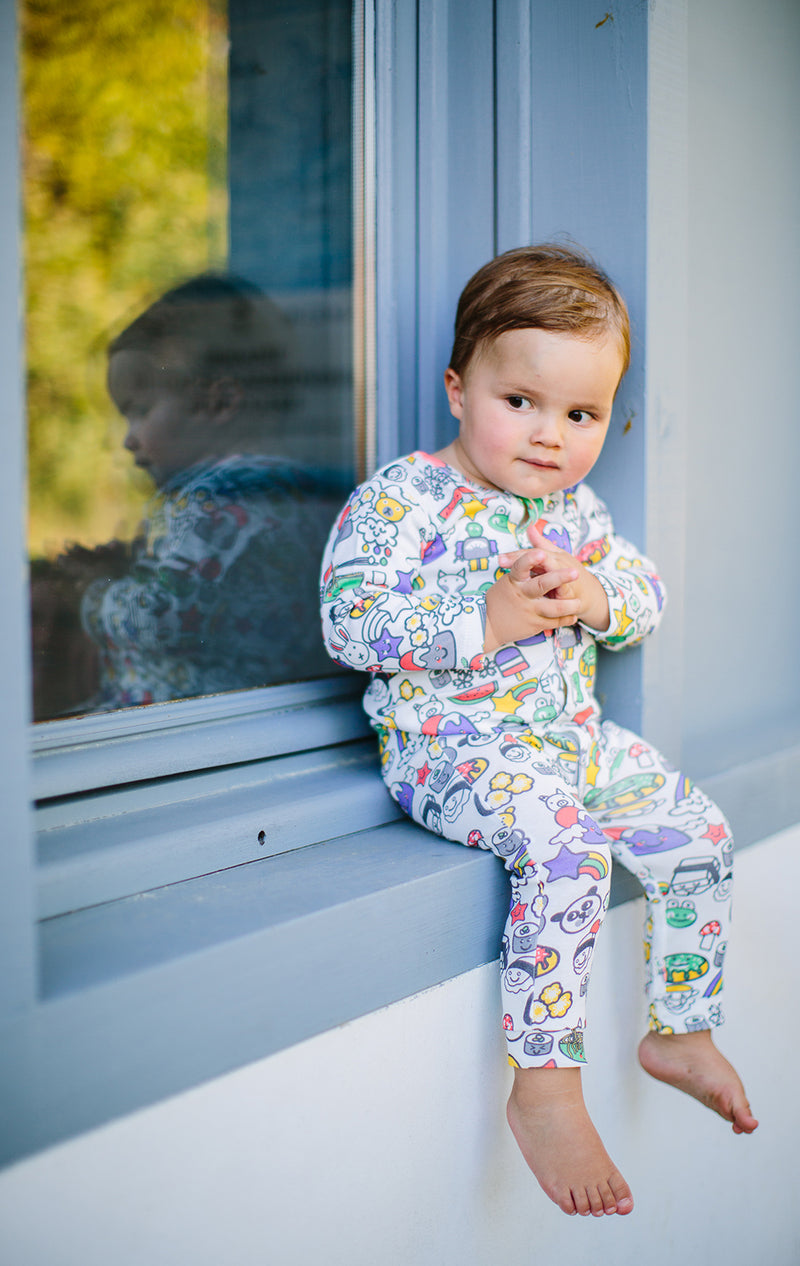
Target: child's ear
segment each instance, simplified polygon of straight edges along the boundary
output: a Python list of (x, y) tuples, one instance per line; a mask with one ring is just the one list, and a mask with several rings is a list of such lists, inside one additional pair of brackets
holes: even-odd
[(449, 366), (444, 375), (444, 383), (448, 398), (451, 414), (458, 419), (461, 419), (463, 408), (463, 382), (461, 376)]
[(241, 386), (234, 378), (220, 378), (210, 383), (206, 390), (206, 407), (209, 418), (215, 424), (223, 425), (229, 422), (239, 410), (243, 399), (243, 392)]

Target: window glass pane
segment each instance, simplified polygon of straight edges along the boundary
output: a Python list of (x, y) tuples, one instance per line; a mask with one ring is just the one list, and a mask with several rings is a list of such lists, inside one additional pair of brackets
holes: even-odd
[(22, 0), (23, 104), (29, 451), (29, 502), (35, 717), (43, 719), (309, 678), (332, 671), (319, 637), (317, 576), (323, 539), (353, 480), (351, 313), (351, 4), (342, 0), (89, 0)]

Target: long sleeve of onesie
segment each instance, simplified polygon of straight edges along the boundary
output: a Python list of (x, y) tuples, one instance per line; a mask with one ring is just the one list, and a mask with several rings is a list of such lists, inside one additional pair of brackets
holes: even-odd
[[(598, 577), (608, 597), (611, 620), (607, 632), (590, 631), (597, 641), (610, 649), (615, 650), (636, 644), (656, 628), (660, 620), (665, 600), (665, 590), (653, 563), (642, 555), (634, 545), (614, 533), (612, 518), (606, 506), (587, 485), (581, 484), (571, 492), (580, 511), (580, 538), (571, 552)], [(545, 526), (544, 535), (557, 537), (559, 531)]]
[(441, 528), (426, 499), (412, 486), (397, 486), (396, 477), (400, 464), (393, 468), (395, 480), (381, 473), (353, 493), (332, 532), (323, 573), (323, 634), (330, 654), (344, 665), (387, 673), (466, 668), (482, 652), (485, 626), (485, 601), (481, 587), (449, 585), (440, 565), (447, 551)]

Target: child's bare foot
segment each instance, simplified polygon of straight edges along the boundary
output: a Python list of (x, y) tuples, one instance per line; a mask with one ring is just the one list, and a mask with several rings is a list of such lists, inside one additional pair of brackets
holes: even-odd
[(566, 1213), (583, 1215), (628, 1214), (634, 1206), (629, 1187), (611, 1161), (589, 1116), (583, 1100), (580, 1068), (515, 1069), (515, 1079), (507, 1110), (509, 1125), (526, 1161), (545, 1193)]
[(655, 1078), (673, 1086), (694, 1097), (730, 1122), (735, 1133), (752, 1133), (758, 1124), (751, 1111), (741, 1080), (733, 1067), (714, 1046), (710, 1029), (686, 1034), (668, 1034), (649, 1032), (639, 1045), (639, 1060), (645, 1071)]

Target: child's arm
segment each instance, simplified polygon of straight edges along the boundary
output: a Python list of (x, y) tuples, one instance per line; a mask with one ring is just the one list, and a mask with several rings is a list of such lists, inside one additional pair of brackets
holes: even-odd
[(612, 519), (606, 505), (585, 485), (580, 485), (574, 492), (581, 514), (581, 534), (571, 554), (557, 546), (542, 533), (542, 524), (529, 528), (529, 537), (535, 553), (542, 556), (537, 564), (550, 570), (572, 566), (579, 569), (576, 580), (558, 590), (557, 597), (579, 596), (582, 604), (579, 619), (600, 643), (614, 650), (637, 643), (655, 629), (660, 621), (666, 598), (664, 586), (652, 562), (641, 554), (635, 546), (614, 532)]
[(588, 618), (583, 621), (601, 644), (612, 650), (621, 649), (639, 642), (656, 628), (660, 622), (666, 599), (665, 588), (652, 561), (646, 557), (631, 543), (615, 533), (611, 516), (606, 506), (587, 485), (583, 484), (576, 489), (576, 496), (582, 516), (583, 532), (575, 550), (576, 559), (602, 584), (608, 601), (610, 620), (606, 626), (595, 626)]
[(485, 603), (482, 593), (443, 584), (439, 575), (446, 552), (440, 533), (447, 530), (437, 511), (446, 505), (416, 491), (408, 478), (400, 487), (378, 474), (354, 492), (333, 528), (323, 560), (321, 582), (321, 609), (323, 636), (329, 655), (341, 664), (358, 669), (387, 672), (469, 668), (475, 657), (484, 653)]

